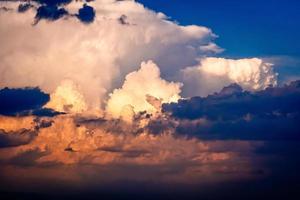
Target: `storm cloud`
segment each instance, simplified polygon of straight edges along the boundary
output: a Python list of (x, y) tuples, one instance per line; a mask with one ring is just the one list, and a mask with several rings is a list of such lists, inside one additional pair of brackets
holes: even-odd
[(235, 84), (225, 87), (220, 92), (204, 97), (192, 97), (191, 99), (181, 100), (177, 103), (163, 104), (163, 112), (171, 113), (169, 114), (183, 123), (177, 127), (177, 131), (183, 133), (188, 133), (193, 134), (201, 138), (216, 139), (280, 139), (300, 139), (298, 124), (300, 116), (300, 81), (296, 81), (281, 87), (269, 87), (263, 90), (255, 92), (244, 91), (239, 85)]
[(0, 90), (0, 114), (5, 115), (16, 115), (27, 111), (40, 109), (44, 105), (50, 100), (50, 96), (39, 89), (37, 88), (21, 88), (15, 89), (5, 88)]

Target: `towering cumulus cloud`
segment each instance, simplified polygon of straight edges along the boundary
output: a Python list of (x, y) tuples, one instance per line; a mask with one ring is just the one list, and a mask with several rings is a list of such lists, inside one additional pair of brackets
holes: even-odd
[(277, 84), (277, 75), (273, 71), (272, 64), (264, 62), (263, 60), (257, 58), (247, 59), (241, 59), (237, 60), (220, 58), (209, 57), (201, 60), (198, 66), (190, 67), (183, 70), (183, 79), (186, 84), (187, 82), (186, 94), (191, 95), (198, 95), (205, 96), (212, 93), (220, 90), (226, 85), (233, 83), (237, 83), (245, 89), (248, 90), (261, 90), (271, 85), (274, 86)]
[(66, 80), (62, 81), (61, 85), (56, 88), (55, 92), (51, 94), (51, 100), (44, 107), (51, 108), (57, 111), (64, 112), (81, 113), (87, 110), (87, 106), (84, 98), (78, 90), (78, 89), (71, 80)]
[[(2, 47), (0, 51), (0, 87), (39, 87), (44, 91), (51, 94), (63, 89), (65, 80), (80, 89), (75, 93), (66, 92), (59, 95), (77, 95), (79, 91), (87, 110), (99, 110), (112, 90), (121, 86), (127, 74), (137, 69), (141, 62), (151, 59), (160, 66), (160, 70), (164, 78), (170, 79), (175, 76), (179, 69), (195, 64), (197, 57), (220, 49), (211, 42), (215, 37), (211, 30), (205, 27), (197, 26), (181, 26), (168, 20), (164, 14), (151, 11), (134, 1), (97, 0), (84, 5), (80, 2), (70, 1), (58, 3), (53, 5), (43, 1), (32, 2), (32, 6), (28, 6), (26, 10), (21, 8), (22, 12), (18, 12), (19, 2), (0, 2), (2, 7), (9, 8), (0, 12), (0, 42)], [(70, 107), (69, 102), (53, 100), (67, 105), (56, 105), (59, 109), (65, 106)], [(86, 23), (87, 19), (92, 19), (88, 11), (92, 9), (95, 13), (95, 18)], [(58, 5), (65, 10), (64, 15), (57, 15)], [(73, 109), (68, 109), (75, 112), (83, 110), (74, 109), (78, 105), (73, 105)], [(60, 97), (64, 99), (75, 99), (72, 97)], [(57, 95), (50, 96), (57, 99)], [(79, 103), (79, 101), (72, 101), (72, 103)], [(85, 20), (81, 22), (78, 17)], [(35, 23), (38, 16), (39, 22)], [(39, 8), (39, 2), (43, 3)]]
[(122, 110), (126, 109), (126, 106), (132, 106), (135, 113), (146, 111), (150, 113), (161, 110), (156, 110), (158, 106), (152, 105), (151, 99), (155, 98), (162, 103), (168, 103), (176, 101), (180, 98), (179, 94), (181, 85), (180, 83), (170, 83), (160, 78), (160, 71), (157, 65), (151, 61), (142, 64), (140, 69), (127, 75), (123, 86), (119, 89), (115, 89), (111, 95), (107, 105), (107, 109), (114, 117), (118, 117), (122, 114)]
[[(222, 51), (212, 40), (217, 36), (208, 28), (194, 25), (182, 26), (169, 20), (164, 14), (151, 11), (139, 3), (132, 1), (98, 0), (86, 3), (75, 1), (34, 1), (22, 4), (14, 1), (1, 1), (1, 7), (6, 7), (0, 13), (0, 40), (2, 48), (0, 50), (0, 87), (40, 87), (43, 91), (51, 94), (51, 103), (47, 106), (63, 111), (73, 112), (94, 111), (98, 113), (104, 108), (109, 94), (115, 89), (121, 87), (127, 74), (138, 69), (141, 63), (148, 60), (153, 60), (159, 67), (162, 78), (170, 81), (181, 82), (185, 85), (183, 89), (184, 96), (188, 96), (200, 94), (205, 95), (219, 90), (229, 82), (236, 82), (247, 89), (263, 89), (266, 85), (275, 83), (276, 78), (269, 65), (258, 59), (230, 60), (204, 57)], [(196, 66), (199, 59), (201, 67), (187, 68), (189, 66)], [(197, 86), (197, 93), (191, 94), (195, 89)], [(213, 80), (215, 76), (219, 77)]]

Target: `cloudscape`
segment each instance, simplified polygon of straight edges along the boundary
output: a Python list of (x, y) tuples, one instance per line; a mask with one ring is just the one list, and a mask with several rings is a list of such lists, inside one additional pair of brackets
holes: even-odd
[[(163, 1), (129, 0), (0, 0), (0, 192), (4, 199), (252, 199), (299, 199), (300, 135), (300, 50), (297, 46), (300, 32), (299, 13), (300, 5), (297, 1), (269, 0), (265, 2), (231, 0), (226, 3), (222, 1), (188, 1), (170, 0)], [(277, 25), (278, 31), (273, 31), (272, 27)]]

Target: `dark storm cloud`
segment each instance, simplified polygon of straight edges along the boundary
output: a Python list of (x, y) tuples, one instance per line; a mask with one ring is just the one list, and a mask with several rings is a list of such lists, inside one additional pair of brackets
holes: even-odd
[(35, 18), (37, 21), (37, 23), (40, 19), (55, 20), (56, 20), (64, 16), (69, 14), (68, 11), (63, 8), (59, 8), (56, 6), (40, 6), (37, 10), (37, 12)]
[(61, 6), (66, 5), (72, 2), (72, 0), (37, 0), (35, 1), (39, 3), (42, 5), (37, 8), (37, 12), (35, 17), (37, 21), (37, 22), (41, 19), (54, 20), (52, 21), (57, 20), (62, 17), (69, 14), (67, 10), (63, 7)]
[(77, 15), (76, 15), (78, 19), (84, 23), (90, 23), (94, 21), (95, 16), (95, 12), (94, 8), (86, 4), (84, 4), (82, 8), (80, 8)]
[(68, 11), (63, 7), (63, 6), (68, 4), (72, 2), (72, 0), (37, 0), (35, 1), (41, 5), (37, 8), (36, 17), (35, 15), (36, 22), (34, 23), (38, 23), (39, 20), (44, 19), (54, 21), (59, 19), (64, 16), (69, 15)]
[[(73, 17), (77, 17), (80, 21), (87, 24), (93, 22), (96, 14), (94, 8), (90, 6), (85, 3), (83, 4), (82, 8), (79, 9), (77, 14), (73, 13), (69, 13), (65, 6), (71, 3), (73, 1), (71, 0), (33, 0), (31, 1), (37, 3), (37, 5), (30, 3), (30, 1), (19, 1), (21, 2), (18, 7), (18, 9), (17, 9), (19, 13), (23, 13), (27, 11), (31, 8), (34, 8), (36, 11), (35, 20), (34, 24), (36, 24), (42, 19), (53, 21), (57, 20), (65, 16)], [(6, 10), (7, 12), (9, 8), (4, 7), (0, 9)], [(86, 0), (87, 3), (92, 1), (94, 0)], [(1, 1), (11, 1), (9, 0), (0, 0)]]
[(72, 0), (0, 0), (0, 1), (5, 2), (19, 2), (24, 5), (29, 4), (31, 3), (29, 2), (35, 2), (41, 5), (56, 6), (63, 6), (68, 4), (72, 2)]
[(45, 116), (53, 116), (62, 113), (59, 113), (50, 109), (42, 108), (42, 106), (46, 104), (49, 100), (50, 99), (49, 94), (47, 94), (43, 92), (38, 88), (21, 88), (15, 89), (5, 88), (0, 90), (0, 115), (4, 115), (13, 116), (17, 115), (20, 116), (28, 115)]
[(40, 108), (41, 107), (48, 102), (50, 98), (48, 94), (43, 93), (40, 89), (36, 88), (29, 88), (15, 89), (5, 88), (1, 90), (0, 91), (0, 114), (4, 114), (8, 115), (16, 113), (21, 111)]
[(171, 111), (173, 116), (184, 119), (195, 119), (205, 117), (212, 120), (220, 119), (225, 120), (232, 120), (241, 118), (248, 114), (253, 115), (258, 115), (275, 116), (291, 114), (300, 111), (300, 81), (297, 81), (283, 87), (274, 88), (270, 87), (265, 90), (252, 93), (247, 91), (243, 91), (238, 85), (234, 84), (224, 88), (221, 92), (210, 95), (204, 98), (196, 97), (186, 100), (181, 100), (177, 103), (167, 104), (163, 106), (164, 111)]
[(31, 8), (34, 7), (32, 4), (28, 3), (23, 3), (25, 4), (20, 4), (18, 7), (18, 12), (22, 13), (25, 12)]
[(72, 0), (32, 0), (41, 4), (44, 4), (49, 6), (53, 6), (66, 5), (72, 2)]
[(56, 111), (52, 109), (46, 108), (41, 108), (39, 109), (32, 110), (28, 112), (23, 113), (26, 115), (31, 115), (38, 116), (43, 117), (41, 116), (49, 117), (53, 117), (57, 115), (64, 114), (66, 113)]
[(168, 112), (174, 118), (180, 122), (176, 129), (177, 133), (194, 135), (206, 139), (295, 139), (300, 139), (299, 123), (300, 119), (300, 81), (296, 81), (282, 87), (270, 87), (262, 91), (252, 93), (242, 90), (238, 85), (234, 84), (224, 88), (221, 92), (210, 95), (204, 98), (200, 97), (195, 97), (185, 100), (181, 100), (177, 103), (163, 104), (163, 112)]

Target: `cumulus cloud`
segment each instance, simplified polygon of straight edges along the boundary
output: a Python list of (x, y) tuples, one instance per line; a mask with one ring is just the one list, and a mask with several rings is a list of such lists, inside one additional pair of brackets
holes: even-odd
[(273, 71), (272, 64), (264, 62), (262, 59), (255, 58), (249, 59), (238, 59), (238, 60), (210, 57), (207, 58), (201, 59), (198, 66), (190, 67), (183, 70), (182, 71), (183, 80), (186, 86), (185, 88), (185, 95), (191, 96), (192, 95), (196, 95), (205, 96), (212, 93), (220, 90), (226, 85), (233, 83), (237, 83), (245, 89), (251, 91), (264, 89), (269, 86), (277, 84), (277, 74)]
[(50, 108), (60, 112), (81, 113), (87, 110), (87, 106), (85, 102), (84, 98), (78, 90), (77, 86), (71, 81), (69, 80), (64, 80), (56, 89), (50, 96), (51, 100), (45, 105), (46, 108)]
[(141, 63), (141, 68), (137, 71), (131, 73), (126, 76), (123, 86), (119, 89), (115, 89), (110, 95), (110, 99), (108, 100), (107, 107), (106, 111), (114, 117), (118, 117), (122, 115), (122, 111), (128, 105), (132, 106), (134, 113), (145, 111), (148, 113), (153, 113), (161, 110), (158, 110), (160, 106), (155, 102), (155, 98), (161, 102), (164, 103), (168, 103), (176, 101), (180, 98), (180, 89), (182, 85), (181, 83), (168, 82), (160, 78), (160, 71), (157, 65), (151, 61)]
[[(19, 3), (10, 1), (0, 3), (13, 10), (6, 12), (0, 11), (0, 26), (5, 28), (0, 28), (0, 41), (1, 45), (0, 54), (1, 63), (0, 70), (0, 87), (39, 87), (45, 92), (52, 94), (64, 80), (69, 80), (80, 87), (80, 92), (85, 101), (87, 110), (99, 110), (107, 99), (110, 92), (121, 86), (127, 74), (137, 69), (141, 62), (151, 59), (160, 66), (161, 76), (168, 80), (173, 80), (179, 69), (195, 64), (198, 57), (219, 49), (213, 42), (215, 36), (209, 28), (194, 25), (182, 26), (168, 20), (164, 14), (151, 11), (135, 1), (124, 1), (102, 0), (88, 3), (90, 7), (78, 1), (40, 1), (30, 3), (36, 7), (27, 10), (27, 6), (21, 8), (22, 12), (18, 12)], [(41, 20), (34, 26), (37, 10), (47, 7), (45, 15), (58, 20)], [(63, 18), (51, 11), (64, 8), (70, 14)], [(82, 23), (75, 17), (70, 15), (77, 16), (89, 23)], [(120, 17), (126, 24), (120, 23)], [(96, 15), (91, 14), (92, 8)]]

